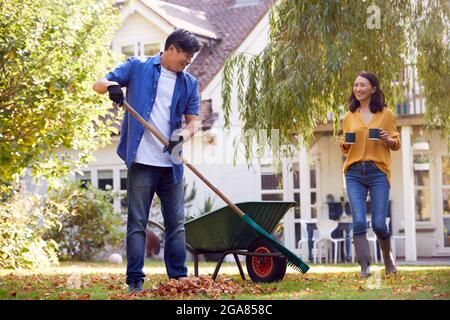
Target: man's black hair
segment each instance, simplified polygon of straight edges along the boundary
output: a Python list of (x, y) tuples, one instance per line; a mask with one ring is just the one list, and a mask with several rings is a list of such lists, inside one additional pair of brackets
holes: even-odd
[(200, 43), (196, 36), (190, 32), (184, 29), (177, 29), (168, 36), (166, 40), (164, 50), (168, 50), (169, 46), (172, 44), (179, 50), (181, 50), (190, 54), (194, 54), (200, 50)]

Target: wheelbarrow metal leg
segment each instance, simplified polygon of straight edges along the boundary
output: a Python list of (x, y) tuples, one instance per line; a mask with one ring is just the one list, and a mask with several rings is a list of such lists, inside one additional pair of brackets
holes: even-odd
[(213, 281), (215, 281), (219, 271), (222, 263), (225, 257), (228, 253), (229, 252), (225, 252), (221, 257), (217, 264), (214, 272), (212, 277)]
[(241, 277), (244, 280), (246, 280), (245, 275), (243, 271), (242, 267), (237, 254), (235, 253), (233, 253), (234, 258), (238, 267)]
[(232, 253), (236, 262), (237, 265), (242, 279), (245, 280), (246, 280), (245, 275), (243, 271), (242, 266), (239, 260), (238, 256), (235, 252), (231, 251), (226, 251), (221, 257), (217, 264), (214, 272), (212, 278), (215, 281), (219, 272), (221, 266), (225, 257), (230, 253)]
[(194, 273), (195, 277), (198, 277), (198, 255), (196, 254), (193, 255), (194, 259)]
[(189, 253), (193, 256), (194, 260), (194, 273), (195, 277), (198, 277), (198, 255), (199, 253), (193, 248), (188, 244), (186, 244), (186, 248)]

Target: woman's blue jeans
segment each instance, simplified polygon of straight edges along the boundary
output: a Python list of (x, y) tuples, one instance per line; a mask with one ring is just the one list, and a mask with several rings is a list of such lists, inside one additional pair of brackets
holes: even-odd
[(371, 202), (371, 225), (373, 230), (379, 239), (388, 239), (390, 236), (390, 231), (386, 224), (386, 219), (388, 211), (390, 186), (386, 174), (379, 169), (372, 160), (365, 162), (358, 162), (350, 166), (345, 175), (347, 192), (353, 219), (353, 235), (362, 235), (366, 233), (367, 224), (366, 219), (366, 200), (367, 194), (369, 191)]
[(161, 167), (151, 166), (133, 163), (128, 170), (127, 183), (128, 209), (127, 236), (126, 240), (127, 246), (127, 261), (126, 284), (137, 281), (143, 281), (145, 275), (143, 271), (146, 239), (146, 230), (152, 198), (156, 192), (161, 201), (161, 206), (165, 230), (165, 236), (164, 257), (167, 273), (170, 278), (187, 277), (187, 268), (185, 264), (186, 256), (186, 247), (184, 223), (184, 192), (182, 183), (176, 184), (173, 183), (172, 167)]

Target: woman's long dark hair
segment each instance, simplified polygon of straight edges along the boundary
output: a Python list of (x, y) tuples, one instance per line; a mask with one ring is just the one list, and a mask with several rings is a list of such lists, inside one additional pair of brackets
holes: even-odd
[[(374, 113), (384, 110), (383, 109), (386, 105), (385, 101), (385, 97), (380, 87), (380, 83), (378, 77), (374, 73), (368, 72), (361, 72), (357, 75), (366, 78), (370, 82), (372, 86), (376, 87), (376, 91), (371, 95), (371, 99), (369, 105), (371, 112)], [(352, 86), (351, 94), (349, 98), (349, 111), (354, 112), (360, 107), (360, 104), (356, 97)]]

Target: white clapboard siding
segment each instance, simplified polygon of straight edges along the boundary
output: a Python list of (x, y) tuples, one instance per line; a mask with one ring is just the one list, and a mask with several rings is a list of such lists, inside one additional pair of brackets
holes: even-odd
[(146, 19), (140, 14), (135, 12), (127, 17), (123, 22), (121, 27), (116, 34), (113, 40), (113, 51), (120, 52), (120, 48), (123, 46), (135, 44), (140, 43), (158, 43), (163, 44), (167, 35), (164, 31), (163, 31), (156, 25), (152, 23)]
[[(228, 198), (234, 203), (250, 201), (261, 201), (259, 189), (256, 184), (258, 179), (257, 174), (254, 169), (248, 169), (246, 165), (239, 165), (235, 167), (230, 165), (226, 166), (220, 165), (200, 165), (195, 167), (214, 185)], [(215, 200), (215, 210), (226, 205), (219, 197), (187, 168), (185, 168), (185, 178), (189, 186), (188, 190), (190, 190), (194, 180), (197, 191), (197, 195), (194, 204), (194, 208), (202, 208), (204, 203), (209, 196)]]

